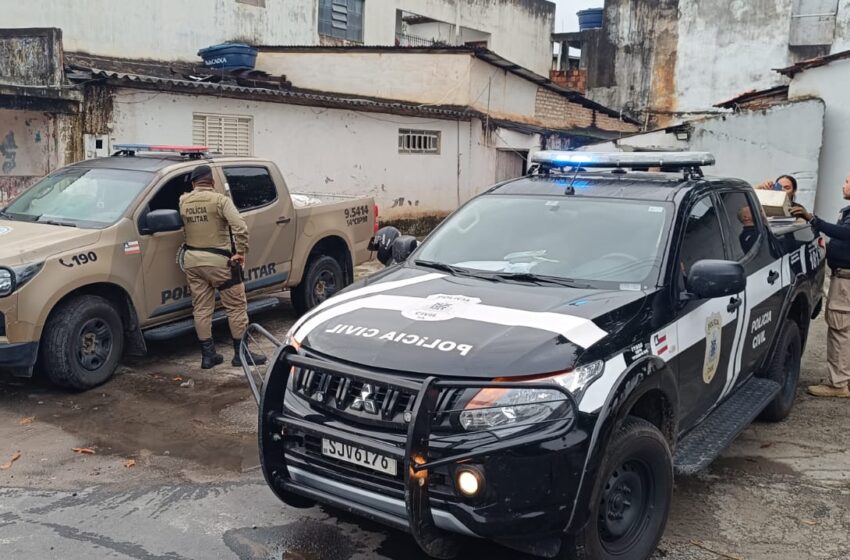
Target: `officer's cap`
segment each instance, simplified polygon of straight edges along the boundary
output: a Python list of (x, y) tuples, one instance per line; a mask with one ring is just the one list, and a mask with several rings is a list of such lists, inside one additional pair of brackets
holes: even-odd
[(193, 170), (190, 178), (193, 183), (206, 180), (207, 181), (212, 181), (212, 171), (209, 165), (200, 165)]

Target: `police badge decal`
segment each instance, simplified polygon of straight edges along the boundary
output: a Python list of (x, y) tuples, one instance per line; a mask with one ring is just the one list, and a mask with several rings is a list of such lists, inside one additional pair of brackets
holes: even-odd
[(705, 330), (706, 332), (706, 348), (704, 361), (703, 376), (704, 383), (710, 384), (714, 377), (717, 371), (720, 359), (720, 351), (722, 331), (722, 320), (719, 313), (714, 313), (707, 318)]

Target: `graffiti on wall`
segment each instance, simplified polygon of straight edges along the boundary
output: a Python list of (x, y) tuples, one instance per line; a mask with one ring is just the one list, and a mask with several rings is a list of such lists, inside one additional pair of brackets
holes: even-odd
[(14, 133), (15, 132), (9, 131), (0, 145), (0, 154), (3, 158), (2, 167), (3, 174), (9, 174), (16, 166), (16, 154), (18, 146), (16, 145)]

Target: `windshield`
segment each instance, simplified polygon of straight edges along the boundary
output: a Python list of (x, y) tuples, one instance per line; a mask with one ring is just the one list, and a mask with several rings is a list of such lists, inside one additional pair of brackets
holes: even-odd
[(475, 199), (455, 213), (425, 241), (412, 258), (433, 267), (435, 262), (466, 271), (515, 274), (517, 278), (535, 276), (573, 280), (578, 283), (618, 283), (620, 289), (641, 289), (656, 283), (661, 259), (669, 207), (663, 203), (617, 200), (592, 199), (561, 195), (555, 197), (494, 195)]
[(25, 191), (4, 209), (2, 217), (6, 218), (83, 227), (102, 227), (112, 224), (123, 215), (129, 205), (152, 180), (154, 174), (146, 172), (109, 169), (95, 169), (74, 167), (65, 169), (48, 176)]

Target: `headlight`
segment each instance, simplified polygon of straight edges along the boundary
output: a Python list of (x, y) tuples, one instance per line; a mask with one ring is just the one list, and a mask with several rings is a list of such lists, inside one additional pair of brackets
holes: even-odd
[(11, 294), (14, 290), (14, 279), (13, 272), (9, 269), (4, 268), (0, 268), (0, 297), (5, 297)]
[(43, 263), (31, 263), (10, 268), (0, 268), (0, 297), (5, 297), (11, 294), (25, 284), (39, 273), (43, 267)]
[[(571, 413), (569, 400), (559, 391), (536, 387), (531, 389), (511, 388), (483, 388), (469, 402), (459, 416), (461, 426), (467, 431), (477, 431), (509, 426), (513, 424), (526, 424), (548, 420), (555, 420)], [(602, 374), (605, 364), (601, 361), (596, 361), (567, 372), (543, 378), (538, 378), (528, 381), (537, 384), (554, 383), (566, 389), (578, 398), (585, 388)]]

